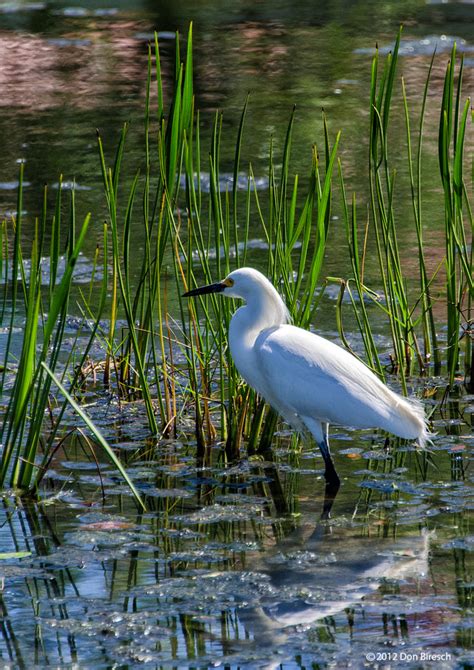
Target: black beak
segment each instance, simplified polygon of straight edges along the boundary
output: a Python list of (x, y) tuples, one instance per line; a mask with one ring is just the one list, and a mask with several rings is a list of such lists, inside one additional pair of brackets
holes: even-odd
[(227, 286), (222, 282), (218, 282), (216, 283), (193, 289), (183, 294), (182, 293), (182, 297), (189, 297), (206, 294), (222, 292)]

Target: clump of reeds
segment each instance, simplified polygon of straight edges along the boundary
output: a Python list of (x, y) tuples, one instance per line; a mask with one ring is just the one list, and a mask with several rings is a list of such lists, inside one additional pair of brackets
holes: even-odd
[[(302, 195), (298, 177), (290, 174), (290, 154), (294, 116), (290, 120), (281, 158), (281, 168), (277, 172), (275, 155), (270, 151), (268, 199), (264, 207), (250, 165), (247, 191), (243, 195), (246, 220), (237, 227), (238, 198), (237, 181), (246, 108), (244, 108), (237, 137), (232, 191), (219, 192), (220, 117), (216, 118), (213, 135), (213, 144), (209, 164), (210, 190), (207, 203), (203, 197), (197, 197), (193, 165), (200, 165), (199, 153), (188, 157), (186, 179), (187, 228), (174, 228), (178, 285), (187, 288), (199, 281), (225, 276), (231, 269), (247, 264), (251, 210), (257, 213), (258, 228), (252, 223), (252, 234), (263, 237), (266, 253), (266, 272), (283, 293), (295, 324), (308, 328), (318, 303), (317, 288), (322, 268), (330, 218), (332, 176), (339, 139), (338, 133), (332, 146), (328, 129), (324, 122), (325, 168), (322, 172), (317, 148), (313, 146), (311, 167), (307, 186)], [(182, 308), (181, 330), (184, 336), (191, 387), (196, 401), (196, 425), (207, 425), (208, 438), (212, 436), (210, 398), (219, 411), (217, 423), (221, 439), (226, 441), (228, 455), (235, 455), (243, 433), (248, 437), (250, 451), (269, 444), (275, 427), (276, 415), (271, 410), (265, 415), (265, 406), (242, 382), (232, 362), (227, 345), (227, 332), (234, 305), (215, 296), (200, 298), (200, 308), (188, 301)], [(199, 146), (199, 130), (196, 125), (196, 146)], [(203, 218), (209, 210), (209, 220), (203, 225)], [(199, 443), (203, 443), (204, 435), (199, 432)]]
[[(396, 172), (390, 161), (390, 119), (393, 112), (400, 33), (392, 52), (381, 66), (377, 51), (373, 59), (370, 95), (368, 178), (369, 219), (362, 233), (358, 226), (355, 193), (349, 205), (343, 179), (343, 165), (339, 162), (341, 194), (352, 273), (342, 278), (338, 312), (341, 337), (345, 343), (342, 321), (342, 292), (354, 283), (358, 300), (350, 293), (352, 306), (363, 339), (368, 364), (382, 377), (386, 374), (377, 349), (366, 300), (377, 293), (365, 284), (364, 269), (368, 235), (373, 237), (380, 272), (376, 288), (383, 291), (385, 301), (373, 300), (385, 315), (392, 339), (391, 372), (398, 374), (404, 393), (408, 392), (407, 377), (416, 374), (439, 373), (442, 357), (434, 310), (433, 285), (446, 303), (448, 316), (447, 351), (449, 383), (453, 384), (461, 362), (458, 338), (469, 328), (472, 296), (472, 251), (465, 234), (472, 227), (471, 207), (461, 173), (469, 100), (462, 104), (462, 61), (455, 88), (455, 48), (447, 68), (440, 123), (440, 165), (445, 193), (446, 231), (445, 286), (435, 272), (431, 277), (426, 264), (426, 247), (423, 235), (423, 154), (424, 122), (433, 58), (429, 66), (421, 103), (415, 155), (412, 148), (411, 114), (402, 78), (402, 112), (406, 125), (406, 152), (419, 271), (418, 285), (408, 282), (397, 232), (396, 197)], [(292, 176), (290, 157), (294, 114), (290, 119), (282, 156), (276, 160), (270, 149), (268, 196), (263, 197), (257, 189), (250, 164), (248, 192), (239, 194), (237, 186), (246, 109), (245, 105), (238, 131), (235, 153), (233, 187), (223, 193), (219, 189), (219, 162), (222, 121), (216, 116), (209, 161), (210, 192), (207, 201), (199, 190), (201, 165), (199, 127), (195, 128), (195, 154), (190, 142), (183, 169), (186, 180), (186, 227), (179, 221), (174, 227), (179, 289), (198, 281), (213, 281), (226, 275), (232, 268), (246, 264), (250, 229), (263, 237), (266, 242), (266, 272), (284, 296), (295, 324), (309, 328), (318, 302), (316, 290), (321, 274), (333, 195), (334, 163), (340, 135), (331, 144), (326, 119), (324, 123), (324, 171), (323, 175), (318, 152), (314, 147), (312, 170), (302, 195), (297, 174)], [(212, 404), (218, 414), (216, 423), (230, 456), (235, 455), (242, 435), (246, 436), (249, 451), (269, 445), (277, 418), (242, 384), (229, 356), (226, 334), (234, 306), (214, 295), (201, 298), (199, 312), (193, 303), (186, 305), (181, 327), (189, 353), (188, 362), (191, 390), (196, 403), (196, 424), (200, 443), (214, 436)], [(465, 337), (465, 362), (470, 362), (471, 338)], [(239, 209), (238, 198), (245, 200)]]
[[(71, 206), (65, 269), (62, 277), (57, 283), (62, 219), (61, 206), (61, 187), (59, 188), (53, 217), (49, 219), (47, 209), (47, 192), (45, 188), (41, 218), (36, 221), (31, 249), (26, 250), (22, 242), (22, 230), (23, 166), (21, 164), (18, 190), (17, 215), (10, 229), (4, 222), (2, 253), (3, 278), (5, 282), (2, 311), (4, 315), (8, 297), (10, 310), (9, 327), (0, 382), (0, 394), (4, 395), (13, 365), (15, 374), (0, 432), (0, 442), (4, 445), (0, 465), (0, 485), (4, 486), (7, 480), (12, 487), (23, 489), (39, 481), (47, 465), (47, 457), (38, 468), (35, 463), (41, 440), (46, 440), (46, 453), (50, 456), (48, 439), (43, 432), (43, 424), (45, 413), (50, 406), (50, 381), (40, 363), (47, 363), (54, 371), (60, 354), (68, 312), (69, 300), (73, 270), (89, 225), (90, 217), (86, 217), (77, 236), (75, 228), (74, 200)], [(26, 315), (19, 359), (14, 363), (12, 353), (15, 319), (18, 310)], [(42, 282), (42, 258), (46, 250), (46, 230), (50, 231), (49, 255), (50, 259), (49, 282), (44, 286)], [(50, 438), (54, 439), (58, 423), (50, 431)], [(26, 253), (29, 257), (28, 266), (25, 262)], [(6, 253), (11, 245), (13, 254)], [(9, 294), (6, 286), (12, 287)]]
[(350, 207), (347, 201), (340, 167), (343, 199), (343, 208), (353, 275), (351, 279), (355, 284), (359, 300), (351, 300), (362, 335), (368, 362), (382, 373), (363, 296), (373, 297), (377, 295), (364, 284), (364, 267), (368, 236), (373, 236), (378, 257), (380, 282), (385, 298), (384, 302), (373, 300), (385, 313), (392, 340), (393, 371), (397, 372), (406, 393), (406, 375), (430, 373), (439, 374), (441, 370), (443, 345), (440, 340), (435, 314), (435, 303), (442, 300), (446, 306), (447, 328), (446, 362), (450, 386), (461, 367), (460, 342), (464, 335), (465, 382), (473, 384), (471, 310), (473, 290), (472, 238), (473, 224), (472, 213), (463, 173), (463, 158), (470, 99), (462, 100), (463, 63), (461, 59), (456, 83), (456, 49), (454, 45), (446, 71), (439, 123), (439, 163), (444, 199), (445, 237), (444, 279), (441, 265), (430, 277), (427, 267), (426, 242), (423, 231), (423, 207), (424, 177), (422, 168), (426, 105), (435, 53), (429, 63), (413, 147), (412, 122), (403, 77), (401, 81), (403, 106), (406, 129), (406, 155), (419, 271), (418, 286), (408, 291), (409, 283), (400, 246), (395, 201), (397, 174), (390, 161), (391, 142), (400, 143), (400, 138), (390, 134), (390, 119), (393, 112), (393, 96), (400, 39), (400, 32), (392, 52), (387, 56), (381, 72), (378, 52), (373, 58), (370, 97), (369, 150), (368, 172), (369, 178), (369, 219), (362, 232), (358, 229), (355, 193)]
[[(175, 435), (180, 412), (192, 408), (199, 458), (209, 457), (208, 444), (223, 441), (228, 458), (237, 457), (243, 437), (249, 452), (265, 449), (270, 444), (278, 417), (238, 377), (227, 347), (227, 329), (235, 305), (212, 295), (193, 301), (179, 299), (177, 313), (169, 314), (168, 295), (173, 289), (178, 295), (197, 284), (223, 278), (232, 268), (249, 264), (251, 234), (263, 239), (259, 265), (283, 294), (294, 323), (309, 329), (322, 294), (324, 259), (334, 197), (341, 197), (351, 267), (347, 276), (339, 278), (341, 289), (336, 315), (344, 343), (342, 293), (348, 289), (369, 364), (380, 376), (384, 374), (366, 301), (376, 294), (366, 283), (364, 269), (368, 236), (374, 236), (379, 275), (376, 288), (382, 288), (386, 302), (374, 302), (385, 313), (392, 340), (392, 371), (397, 373), (406, 392), (408, 375), (441, 369), (442, 357), (434, 310), (433, 283), (439, 278), (428, 274), (423, 226), (423, 192), (422, 155), (425, 115), (433, 60), (428, 70), (413, 149), (412, 119), (402, 80), (402, 97), (407, 139), (407, 160), (419, 270), (418, 287), (409, 293), (397, 231), (395, 172), (390, 163), (390, 129), (400, 37), (383, 64), (374, 56), (371, 76), (367, 199), (369, 216), (360, 230), (355, 196), (347, 197), (342, 162), (337, 156), (341, 134), (330, 132), (325, 116), (321, 147), (308, 147), (309, 174), (302, 180), (292, 172), (291, 149), (295, 113), (290, 117), (281, 156), (270, 147), (267, 171), (269, 188), (261, 191), (251, 163), (244, 171), (242, 151), (248, 100), (244, 105), (235, 143), (232, 177), (223, 188), (221, 176), (222, 115), (216, 114), (208, 150), (204, 151), (193, 89), (192, 30), (190, 26), (183, 60), (177, 35), (174, 90), (168, 106), (164, 100), (158, 40), (149, 49), (144, 136), (144, 168), (138, 168), (130, 181), (122, 170), (128, 129), (124, 128), (110, 168), (100, 136), (98, 145), (108, 217), (103, 240), (101, 294), (95, 311), (85, 295), (81, 304), (89, 339), (73, 369), (72, 357), (58, 365), (72, 288), (72, 272), (89, 225), (89, 216), (77, 232), (74, 197), (68, 224), (66, 272), (56, 283), (63, 223), (60, 188), (50, 222), (44, 194), (43, 216), (36, 224), (32, 250), (21, 245), (22, 175), (14, 231), (2, 226), (0, 263), (12, 273), (8, 290), (5, 284), (0, 315), (5, 319), (7, 299), (12, 302), (11, 333), (14, 315), (20, 301), (27, 316), (21, 353), (0, 436), (4, 447), (0, 464), (0, 484), (25, 489), (37, 486), (58, 444), (60, 425), (68, 402), (81, 411), (73, 396), (80, 383), (80, 371), (93, 342), (99, 337), (105, 346), (104, 385), (126, 400), (143, 402), (151, 435)], [(439, 159), (445, 206), (447, 342), (447, 368), (451, 385), (461, 362), (460, 334), (471, 324), (472, 284), (472, 247), (467, 240), (473, 219), (462, 169), (470, 101), (462, 102), (462, 61), (456, 77), (454, 48), (445, 79), (439, 126)], [(45, 412), (50, 405), (53, 378), (65, 398), (47, 431), (44, 425)], [(41, 285), (41, 262), (49, 229), (51, 274), (48, 286)], [(10, 333), (5, 354), (0, 391), (5, 394), (9, 368), (12, 363)], [(142, 226), (143, 250), (133, 247), (133, 229)], [(464, 361), (472, 361), (471, 339), (465, 336)], [(31, 257), (31, 274), (25, 275), (23, 257)], [(38, 459), (40, 443), (45, 455)], [(127, 327), (117, 326), (123, 318)]]
[[(315, 296), (322, 266), (330, 216), (332, 176), (339, 139), (337, 134), (332, 147), (326, 121), (324, 127), (325, 168), (322, 172), (317, 148), (313, 148), (308, 185), (302, 196), (297, 176), (290, 176), (290, 156), (294, 116), (290, 120), (283, 149), (282, 168), (278, 171), (274, 154), (270, 151), (268, 200), (262, 204), (250, 165), (246, 192), (238, 189), (241, 170), (240, 160), (247, 104), (244, 108), (237, 137), (231, 187), (222, 191), (220, 179), (220, 159), (222, 115), (216, 115), (207, 165), (203, 166), (198, 112), (194, 113), (192, 78), (192, 32), (190, 28), (184, 62), (180, 62), (178, 38), (174, 96), (167, 115), (164, 110), (158, 42), (154, 46), (158, 110), (151, 112), (152, 53), (150, 49), (145, 120), (145, 174), (136, 174), (123, 199), (123, 211), (118, 206), (126, 127), (123, 132), (112, 168), (108, 169), (100, 137), (99, 148), (112, 242), (112, 293), (105, 382), (110, 383), (110, 368), (114, 358), (119, 372), (117, 390), (123, 397), (143, 399), (152, 434), (169, 433), (176, 421), (176, 377), (171, 340), (179, 342), (187, 364), (187, 389), (193, 400), (197, 441), (199, 452), (218, 434), (227, 444), (229, 454), (235, 453), (242, 434), (250, 435), (251, 448), (255, 448), (262, 434), (269, 440), (277, 417), (272, 412), (265, 418), (265, 406), (242, 383), (232, 363), (226, 344), (232, 306), (212, 298), (202, 301), (199, 308), (187, 301), (180, 303), (179, 327), (174, 319), (173, 334), (165, 312), (164, 259), (172, 264), (178, 295), (195, 282), (225, 275), (231, 268), (247, 263), (251, 215), (255, 215), (267, 252), (266, 270), (284, 293), (296, 323), (308, 328), (316, 306)], [(140, 257), (136, 249), (130, 254), (131, 222), (144, 227), (145, 247)], [(126, 317), (127, 331), (117, 334), (115, 325), (119, 312)], [(129, 276), (137, 266), (141, 268), (138, 280), (133, 286)], [(209, 185), (208, 194), (201, 189), (201, 176), (205, 172)], [(159, 414), (155, 415), (153, 398), (158, 400)], [(246, 221), (238, 223), (242, 211)]]
[[(456, 83), (456, 45), (454, 45), (446, 73), (440, 114), (438, 147), (440, 171), (444, 194), (445, 217), (447, 340), (447, 364), (450, 383), (452, 384), (459, 366), (461, 336), (464, 335), (466, 372), (471, 364), (470, 374), (471, 388), (473, 383), (472, 339), (473, 335), (472, 316), (472, 301), (474, 292), (473, 273), (473, 219), (471, 207), (464, 177), (464, 155), (466, 144), (466, 131), (470, 108), (470, 99), (462, 100), (463, 68), (463, 59), (461, 59)], [(470, 239), (468, 243), (468, 231), (470, 231)]]
[[(0, 377), (0, 397), (9, 397), (1, 416), (0, 443), (3, 447), (0, 456), (0, 488), (10, 487), (19, 493), (30, 493), (36, 491), (64, 437), (62, 421), (68, 402), (75, 402), (63, 387), (66, 378), (72, 390), (80, 386), (81, 372), (97, 333), (104, 307), (107, 290), (107, 257), (105, 253), (101, 272), (103, 279), (96, 312), (91, 313), (86, 299), (74, 341), (68, 348), (64, 346), (65, 334), (73, 293), (73, 272), (89, 228), (90, 214), (78, 228), (77, 223), (74, 190), (70, 202), (66, 241), (62, 241), (63, 229), (62, 184), (60, 179), (53, 214), (49, 214), (47, 203), (47, 188), (44, 189), (41, 215), (35, 222), (33, 241), (29, 250), (23, 242), (23, 163), (20, 169), (16, 217), (10, 226), (3, 222), (0, 249), (0, 275), (4, 281), (1, 315), (4, 320), (9, 307), (8, 331)], [(137, 496), (135, 489), (113, 452), (87, 417), (83, 417), (94, 432)], [(18, 349), (15, 318), (19, 314), (25, 314), (19, 355), (13, 353)], [(92, 268), (91, 285), (96, 284), (97, 257)], [(56, 385), (66, 397), (52, 393)], [(75, 404), (76, 411), (81, 414), (82, 410)], [(103, 247), (107, 246), (106, 230)], [(60, 380), (54, 376), (59, 369)], [(47, 260), (47, 272), (42, 273)], [(60, 251), (65, 247), (64, 258)]]

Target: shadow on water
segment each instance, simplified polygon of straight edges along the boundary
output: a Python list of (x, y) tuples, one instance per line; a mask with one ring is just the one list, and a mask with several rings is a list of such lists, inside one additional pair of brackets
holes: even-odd
[[(470, 466), (473, 444), (471, 436), (436, 436), (432, 453), (423, 455), (406, 447), (374, 449), (372, 436), (337, 433), (332, 437), (343, 481), (338, 494), (324, 490), (320, 456), (307, 444), (301, 453), (290, 453), (283, 437), (270, 454), (223, 467), (217, 450), (207, 465), (196, 464), (193, 443), (165, 440), (154, 447), (149, 460), (137, 460), (125, 426), (121, 426), (121, 441), (131, 476), (147, 498), (149, 513), (138, 514), (128, 493), (119, 486), (112, 470), (104, 463), (98, 476), (95, 462), (73, 460), (72, 449), (57, 458), (43, 503), (15, 506), (14, 500), (4, 502), (0, 540), (1, 607), (0, 658), (12, 667), (95, 667), (205, 668), (222, 664), (230, 668), (299, 668), (315, 662), (322, 667), (348, 667), (350, 657), (361, 667), (372, 654), (391, 653), (408, 667), (424, 667), (422, 653), (436, 656), (438, 667), (467, 667), (474, 634), (469, 609), (472, 605), (472, 553), (474, 546), (468, 515), (474, 501)], [(101, 505), (100, 487), (104, 487), (106, 506)]]

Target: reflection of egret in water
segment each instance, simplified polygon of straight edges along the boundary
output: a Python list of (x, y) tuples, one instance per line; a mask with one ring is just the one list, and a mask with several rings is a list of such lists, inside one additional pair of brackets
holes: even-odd
[[(314, 528), (303, 527), (286, 537), (260, 565), (261, 582), (257, 588), (254, 602), (238, 611), (240, 621), (258, 644), (259, 657), (269, 661), (257, 666), (268, 668), (278, 667), (283, 660), (285, 645), (291, 646), (291, 639), (311, 630), (326, 625), (328, 633), (334, 624), (332, 617), (347, 610), (347, 624), (352, 625), (357, 616), (351, 608), (368, 604), (368, 596), (373, 595), (385, 584), (413, 578), (418, 582), (427, 576), (430, 532), (426, 531), (399, 539), (362, 536), (359, 528), (354, 531), (341, 527), (331, 527), (324, 523)], [(270, 660), (278, 648), (279, 660), (273, 664)], [(400, 604), (400, 616), (404, 605)]]
[[(274, 452), (270, 449), (261, 453), (261, 455), (264, 459), (262, 466), (262, 471), (267, 479), (267, 486), (273, 503), (278, 514), (287, 515), (291, 513), (291, 506), (288, 499), (288, 493), (285, 489), (280, 478), (280, 472), (275, 460)], [(325, 488), (324, 496), (321, 514), (321, 519), (329, 519), (331, 510), (339, 491), (339, 486), (332, 486), (328, 483)], [(262, 490), (262, 495), (266, 494)]]

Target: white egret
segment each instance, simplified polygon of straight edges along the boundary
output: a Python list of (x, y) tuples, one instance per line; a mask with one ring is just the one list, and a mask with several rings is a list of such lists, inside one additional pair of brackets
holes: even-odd
[(339, 346), (313, 333), (289, 324), (289, 313), (282, 299), (270, 281), (256, 269), (241, 268), (230, 273), (223, 281), (188, 291), (184, 297), (217, 292), (227, 297), (243, 299), (246, 304), (240, 307), (232, 317), (229, 330), (229, 347), (236, 366), (243, 379), (252, 387), (298, 432), (311, 432), (319, 447), (325, 463), (325, 479), (328, 484), (339, 487), (339, 479), (331, 457), (328, 440), (329, 423), (358, 428), (379, 428), (403, 438), (416, 440), (422, 448), (429, 437), (423, 406), (418, 401), (405, 399), (391, 390), (365, 365), (353, 355)]

